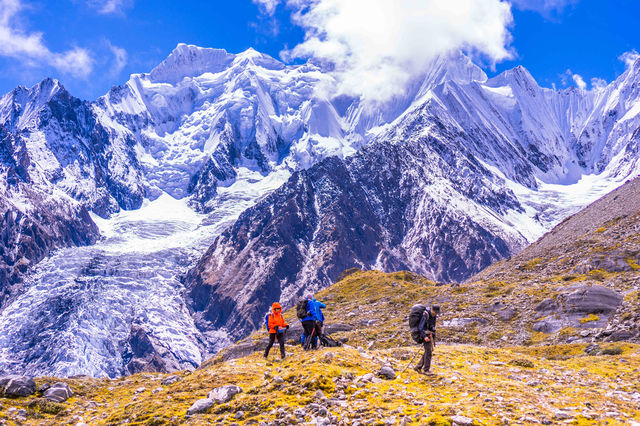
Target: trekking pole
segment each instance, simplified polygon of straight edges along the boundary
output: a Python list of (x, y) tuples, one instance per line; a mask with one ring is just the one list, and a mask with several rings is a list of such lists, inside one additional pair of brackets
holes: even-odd
[(420, 353), (420, 350), (419, 350), (414, 354), (413, 358), (410, 361), (405, 367), (399, 374), (398, 377), (404, 373), (407, 369), (413, 362), (414, 361), (416, 356)]
[(307, 336), (307, 340), (305, 341), (304, 348), (305, 350), (309, 349), (310, 345), (311, 345), (312, 339), (315, 333), (315, 327), (314, 329), (311, 334), (312, 335)]

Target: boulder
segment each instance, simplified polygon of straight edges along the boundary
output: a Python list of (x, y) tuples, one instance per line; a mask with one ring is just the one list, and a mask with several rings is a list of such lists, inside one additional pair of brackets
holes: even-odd
[(208, 411), (215, 403), (214, 401), (208, 398), (204, 398), (196, 401), (192, 405), (187, 411), (187, 415), (190, 415), (198, 413), (202, 413)]
[(170, 375), (162, 380), (161, 383), (161, 384), (166, 386), (175, 383), (180, 380), (180, 377), (176, 375)]
[(231, 400), (234, 396), (243, 391), (240, 387), (233, 385), (228, 385), (216, 388), (209, 392), (208, 398), (214, 401), (214, 403), (225, 403)]
[(390, 367), (388, 366), (384, 366), (379, 370), (378, 375), (379, 375), (384, 378), (390, 380), (395, 378), (396, 374), (394, 370)]
[(42, 394), (47, 390), (52, 387), (50, 383), (44, 383), (37, 389), (38, 393)]
[[(606, 324), (610, 315), (615, 311), (622, 301), (622, 296), (618, 293), (605, 287), (598, 285), (591, 286), (583, 284), (577, 284), (560, 290), (556, 297), (544, 300), (535, 307), (537, 318), (545, 317), (533, 325), (533, 330), (546, 333), (553, 333), (565, 327), (588, 328), (600, 328)], [(580, 321), (585, 317), (593, 314), (599, 317), (592, 321)]]
[(16, 375), (9, 375), (0, 378), (0, 389), (3, 396), (10, 397), (23, 397), (31, 395), (36, 392), (36, 385), (34, 379), (29, 377)]
[(497, 313), (498, 318), (502, 321), (508, 321), (512, 320), (515, 316), (517, 312), (513, 309), (508, 307), (503, 309), (498, 312)]
[(63, 402), (73, 396), (73, 392), (70, 387), (66, 383), (62, 382), (56, 382), (49, 388), (44, 392), (43, 397), (51, 401), (59, 403)]

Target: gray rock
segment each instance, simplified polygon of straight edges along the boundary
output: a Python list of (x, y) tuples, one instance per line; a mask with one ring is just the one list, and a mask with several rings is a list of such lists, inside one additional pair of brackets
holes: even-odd
[(599, 345), (595, 344), (589, 344), (585, 349), (585, 353), (587, 353), (589, 355), (596, 355), (601, 349)]
[(187, 415), (190, 415), (198, 413), (202, 413), (208, 411), (215, 403), (212, 399), (206, 398), (205, 399), (201, 399), (196, 401), (187, 411)]
[(633, 333), (630, 332), (626, 330), (617, 330), (612, 333), (604, 340), (612, 342), (625, 341), (632, 339), (634, 337)]
[(57, 382), (44, 392), (43, 397), (51, 401), (60, 403), (65, 401), (73, 396), (73, 392), (70, 387), (66, 383), (62, 382)]
[(378, 374), (382, 377), (390, 380), (395, 378), (396, 374), (394, 370), (390, 367), (388, 366), (384, 366), (379, 370)]
[(214, 403), (225, 403), (231, 400), (234, 396), (243, 391), (240, 387), (233, 385), (228, 385), (216, 388), (209, 392), (208, 398), (214, 401)]
[(565, 411), (559, 410), (555, 412), (554, 411), (553, 418), (555, 420), (565, 420), (569, 419), (573, 417), (570, 413), (569, 413)]
[(478, 317), (462, 317), (458, 318), (454, 318), (447, 321), (443, 321), (443, 327), (461, 328), (466, 327), (470, 325), (475, 323), (483, 325), (487, 324), (488, 322), (486, 319)]
[[(578, 284), (562, 289), (554, 299), (546, 299), (534, 308), (538, 318), (545, 317), (533, 325), (533, 330), (546, 333), (554, 333), (562, 328), (570, 326), (580, 328), (597, 328), (605, 326), (610, 314), (614, 312), (622, 301), (622, 296), (616, 292), (599, 285), (590, 286), (583, 284)], [(581, 319), (590, 314), (598, 314), (599, 320), (582, 322)]]
[(449, 419), (452, 421), (452, 426), (458, 425), (459, 426), (472, 426), (473, 424), (473, 419), (465, 416), (459, 415), (455, 415), (457, 416), (453, 416)]
[(514, 309), (510, 308), (504, 308), (497, 313), (497, 317), (502, 321), (508, 321), (512, 320), (515, 316), (516, 315), (516, 311)]
[(23, 397), (31, 395), (36, 392), (36, 385), (34, 379), (29, 377), (16, 375), (9, 375), (0, 378), (0, 389), (3, 396), (12, 397)]
[(176, 375), (172, 375), (165, 378), (161, 381), (161, 384), (167, 386), (165, 385), (170, 385), (179, 381), (180, 379), (180, 377)]
[(50, 383), (45, 383), (41, 385), (40, 386), (38, 389), (38, 393), (42, 394), (48, 389), (52, 386), (51, 385)]

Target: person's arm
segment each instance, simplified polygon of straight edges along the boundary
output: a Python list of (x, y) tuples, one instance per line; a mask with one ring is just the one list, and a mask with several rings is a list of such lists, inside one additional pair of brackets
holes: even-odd
[(428, 316), (426, 311), (425, 311), (422, 316), (418, 328), (422, 338), (426, 337), (425, 328)]
[(268, 330), (270, 334), (271, 332), (271, 330), (274, 329), (274, 316), (270, 314), (268, 317)]
[(319, 308), (323, 309), (327, 307), (326, 306), (324, 303), (318, 301), (317, 303), (318, 303)]

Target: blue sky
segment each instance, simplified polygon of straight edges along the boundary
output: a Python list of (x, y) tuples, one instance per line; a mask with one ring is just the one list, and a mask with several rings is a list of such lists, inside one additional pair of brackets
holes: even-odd
[[(239, 52), (251, 47), (276, 57), (283, 51), (301, 43), (310, 30), (290, 21), (293, 8), (278, 0), (190, 1), (176, 2), (137, 0), (0, 0), (0, 93), (6, 93), (18, 85), (31, 86), (47, 76), (58, 78), (75, 96), (91, 100), (107, 92), (111, 86), (124, 83), (130, 73), (147, 72), (168, 55), (177, 43), (183, 42), (202, 46), (223, 48), (230, 52)], [(520, 64), (528, 68), (541, 85), (563, 87), (576, 82), (571, 76), (578, 73), (590, 88), (592, 77), (611, 81), (624, 71), (626, 65), (617, 58), (626, 51), (640, 50), (640, 2), (633, 0), (513, 0), (512, 15), (513, 21), (506, 27), (512, 39), (506, 46), (512, 57), (500, 60), (493, 66), (486, 66), (487, 74), (492, 75)], [(414, 4), (429, 0), (406, 0)], [(485, 0), (495, 4), (500, 0)]]

